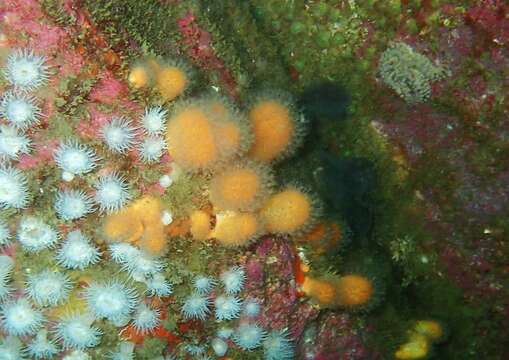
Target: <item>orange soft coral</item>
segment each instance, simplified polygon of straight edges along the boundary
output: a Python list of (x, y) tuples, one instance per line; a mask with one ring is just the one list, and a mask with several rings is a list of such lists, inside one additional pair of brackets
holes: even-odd
[(211, 218), (209, 214), (205, 211), (201, 210), (195, 210), (190, 216), (190, 232), (192, 236), (195, 240), (204, 240), (208, 238), (210, 234), (211, 230)]
[(248, 116), (253, 130), (254, 138), (254, 142), (249, 152), (250, 157), (259, 161), (265, 162), (269, 162), (280, 159), (292, 153), (298, 144), (301, 137), (302, 129), (301, 124), (297, 121), (296, 116), (292, 110), (291, 102), (279, 95), (268, 95), (261, 98), (254, 102), (250, 109)]
[(327, 307), (335, 305), (336, 293), (336, 289), (334, 285), (334, 278), (325, 277), (317, 278), (313, 278), (305, 275), (304, 281), (302, 285), (302, 290), (306, 295), (310, 297), (322, 306)]
[(152, 196), (145, 196), (133, 202), (129, 207), (128, 207), (117, 213), (112, 214), (107, 217), (103, 226), (103, 230), (104, 234), (109, 241), (122, 241), (136, 244), (149, 253), (154, 254), (159, 254), (163, 252), (166, 246), (166, 236), (164, 230), (164, 225), (161, 220), (162, 212), (162, 205), (159, 199)]
[(295, 187), (290, 187), (269, 197), (265, 204), (260, 211), (261, 217), (265, 224), (267, 231), (274, 233), (284, 233), (293, 234), (305, 231), (313, 224), (319, 212), (319, 207), (316, 201), (309, 195), (305, 192)]
[(216, 215), (216, 224), (215, 228), (211, 234), (211, 237), (216, 238), (222, 245), (229, 246), (240, 246), (248, 244), (258, 236), (261, 227), (258, 219), (256, 215), (251, 213), (239, 213), (229, 211), (231, 212), (220, 213)]
[(220, 159), (220, 150), (217, 143), (212, 121), (203, 108), (195, 104), (189, 104), (181, 107), (170, 119), (168, 123), (166, 135), (167, 144), (169, 152), (177, 164), (185, 170), (191, 171), (195, 171), (212, 168)]
[(271, 171), (268, 167), (252, 162), (244, 162), (235, 164), (215, 174), (210, 183), (210, 200), (215, 207), (225, 210), (239, 210), (241, 211), (254, 210), (260, 207), (261, 203), (270, 192), (273, 182), (273, 177)]
[(184, 92), (189, 85), (189, 75), (186, 70), (184, 66), (177, 64), (173, 64), (171, 65), (161, 66), (155, 75), (155, 87), (158, 91), (163, 99), (167, 101), (171, 101)]
[(345, 307), (358, 307), (367, 305), (373, 298), (375, 292), (375, 288), (373, 282), (365, 276), (354, 274), (346, 275), (339, 278), (336, 283), (337, 301), (338, 305)]

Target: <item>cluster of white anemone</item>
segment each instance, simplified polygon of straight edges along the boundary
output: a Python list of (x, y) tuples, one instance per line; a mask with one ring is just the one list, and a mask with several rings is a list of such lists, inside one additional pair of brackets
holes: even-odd
[[(204, 320), (211, 311), (210, 306), (214, 305), (215, 319), (221, 326), (210, 343), (210, 349), (216, 356), (221, 357), (227, 353), (229, 346), (229, 339), (239, 348), (246, 351), (250, 351), (262, 347), (264, 360), (289, 360), (294, 358), (294, 348), (286, 330), (273, 330), (268, 332), (256, 321), (261, 311), (261, 300), (250, 297), (243, 299), (239, 297), (243, 290), (246, 277), (244, 270), (241, 266), (233, 266), (220, 274), (219, 281), (204, 275), (197, 275), (193, 282), (194, 290), (184, 301), (181, 311), (184, 318), (189, 319)], [(185, 344), (185, 350), (189, 355), (206, 357), (208, 346), (194, 343)], [(223, 292), (217, 292), (212, 301), (211, 291), (220, 283)]]
[[(54, 268), (27, 272), (23, 294), (20, 298), (12, 285), (13, 257), (0, 254), (0, 329), (6, 336), (0, 340), (0, 355), (15, 359), (27, 356), (38, 359), (52, 359), (63, 350), (68, 350), (64, 359), (90, 359), (87, 350), (99, 344), (103, 332), (93, 324), (99, 320), (109, 321), (116, 326), (123, 326), (130, 322), (139, 333), (150, 333), (161, 324), (161, 311), (142, 301), (137, 291), (126, 283), (115, 280), (91, 282), (81, 293), (87, 307), (80, 312), (63, 314), (47, 333), (45, 311), (67, 302), (75, 285), (62, 269)], [(30, 205), (29, 178), (15, 166), (21, 155), (30, 153), (32, 141), (30, 137), (42, 117), (40, 105), (33, 92), (48, 81), (48, 68), (44, 58), (26, 50), (16, 50), (9, 56), (4, 74), (11, 87), (0, 98), (0, 209), (24, 209)], [(97, 170), (102, 160), (95, 149), (76, 138), (64, 138), (52, 155), (66, 185), (55, 192), (53, 207), (57, 218), (66, 222), (78, 220), (96, 211), (109, 213), (121, 210), (132, 197), (126, 178), (118, 172), (99, 172), (89, 190), (75, 186), (84, 176)], [(0, 247), (8, 246), (15, 239), (26, 253), (36, 254), (49, 249), (55, 250), (55, 263), (63, 269), (81, 271), (99, 262), (102, 254), (87, 235), (76, 229), (62, 237), (54, 222), (32, 212), (21, 215), (16, 228), (9, 226), (5, 219), (0, 219)], [(161, 107), (147, 108), (141, 119), (142, 126), (138, 128), (126, 117), (114, 117), (98, 130), (107, 150), (121, 155), (136, 148), (142, 161), (147, 163), (158, 162), (167, 147), (163, 137), (167, 112)], [(111, 244), (110, 257), (118, 263), (131, 281), (145, 283), (147, 296), (169, 296), (172, 292), (172, 287), (163, 274), (163, 263), (130, 244)], [(112, 359), (134, 359), (134, 345), (125, 341), (107, 356)], [(31, 337), (23, 344), (18, 337)]]
[(140, 143), (138, 148), (141, 160), (147, 163), (152, 163), (158, 161), (163, 154), (166, 148), (166, 143), (162, 135), (166, 128), (166, 122), (167, 110), (166, 110), (159, 106), (145, 108), (145, 112), (141, 119), (142, 128), (144, 137)]
[(30, 153), (31, 140), (26, 131), (39, 122), (41, 114), (37, 99), (29, 93), (37, 89), (47, 81), (48, 75), (48, 67), (45, 63), (45, 58), (27, 50), (14, 50), (8, 57), (6, 66), (4, 70), (4, 76), (11, 87), (0, 97), (0, 208), (10, 208), (19, 209), (27, 207), (29, 195), (26, 178), (22, 172), (14, 168), (9, 162), (18, 160), (20, 155)]
[(166, 149), (166, 143), (162, 135), (166, 126), (166, 121), (167, 111), (159, 106), (146, 108), (144, 113), (140, 120), (141, 124), (141, 128), (133, 125), (132, 121), (125, 117), (114, 117), (108, 122), (103, 125), (100, 130), (100, 135), (109, 150), (115, 153), (123, 154), (132, 149), (137, 148), (141, 161), (148, 163), (153, 163), (158, 161), (161, 157)]

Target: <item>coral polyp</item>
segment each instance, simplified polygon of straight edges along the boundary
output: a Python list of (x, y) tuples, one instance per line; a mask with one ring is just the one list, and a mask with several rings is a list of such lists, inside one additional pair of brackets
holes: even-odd
[(265, 200), (266, 196), (269, 194), (274, 181), (271, 171), (267, 166), (253, 162), (238, 163), (214, 175), (211, 181), (210, 188), (210, 199), (213, 205), (221, 209), (227, 210), (244, 211), (255, 210), (261, 206), (261, 202)]
[(100, 251), (91, 244), (89, 238), (82, 234), (81, 230), (76, 230), (69, 233), (66, 238), (61, 247), (57, 252), (56, 258), (58, 263), (62, 266), (71, 269), (77, 269), (82, 270), (89, 266), (97, 263), (100, 258)]
[(219, 212), (216, 215), (216, 226), (209, 236), (216, 239), (221, 245), (229, 247), (244, 246), (248, 245), (258, 238), (260, 231), (262, 228), (258, 216), (253, 213), (244, 213), (229, 211)]
[(59, 353), (59, 349), (53, 340), (48, 339), (48, 334), (46, 330), (40, 330), (35, 337), (27, 346), (25, 350), (28, 355), (36, 359), (51, 359)]
[(214, 302), (215, 308), (215, 312), (216, 320), (220, 321), (225, 320), (231, 320), (239, 317), (240, 314), (242, 301), (238, 298), (234, 296), (227, 296), (221, 295), (217, 296)]
[(80, 143), (74, 139), (69, 139), (62, 142), (56, 150), (54, 154), (54, 158), (57, 165), (63, 172), (63, 178), (68, 181), (72, 180), (75, 175), (82, 175), (90, 172), (96, 167), (99, 160), (100, 159), (92, 149), (87, 146)]
[(249, 151), (248, 155), (252, 158), (262, 162), (268, 163), (281, 160), (293, 153), (302, 140), (303, 131), (305, 123), (302, 116), (295, 111), (293, 103), (289, 95), (278, 92), (273, 92), (275, 93), (260, 95), (252, 104), (249, 111), (249, 120), (253, 129), (254, 141), (252, 146)]
[(245, 301), (243, 307), (243, 314), (246, 316), (251, 317), (255, 317), (259, 315), (261, 310), (260, 300), (251, 298)]
[(162, 137), (154, 136), (148, 136), (140, 143), (139, 147), (140, 157), (143, 162), (149, 163), (153, 162), (157, 162), (163, 154), (166, 147), (166, 143)]
[(123, 284), (115, 280), (111, 280), (107, 282), (92, 282), (85, 290), (84, 296), (86, 300), (88, 307), (92, 314), (98, 318), (105, 318), (112, 322), (117, 326), (123, 325), (129, 321), (130, 315), (135, 308), (138, 301), (138, 296), (135, 290), (127, 287)]
[(148, 275), (153, 275), (160, 272), (162, 270), (163, 266), (162, 262), (142, 251), (139, 251), (137, 256), (127, 258), (125, 262), (123, 262), (123, 270), (127, 271), (131, 277), (136, 279), (143, 278)]
[(210, 311), (209, 307), (211, 303), (209, 298), (207, 296), (201, 295), (197, 293), (193, 293), (185, 299), (181, 309), (181, 312), (186, 319), (195, 319), (204, 320)]
[(123, 342), (121, 342), (118, 346), (118, 350), (113, 351), (108, 354), (108, 359), (113, 360), (135, 360), (134, 356), (135, 356), (134, 352), (135, 344), (131, 342), (127, 341)]
[(21, 154), (27, 154), (29, 151), (31, 142), (29, 138), (24, 135), (20, 134), (14, 127), (2, 125), (0, 127), (0, 159), (11, 160), (17, 160)]
[(23, 359), (24, 353), (20, 339), (14, 336), (7, 336), (0, 339), (0, 353), (4, 359), (11, 360)]
[(134, 262), (135, 258), (141, 255), (140, 249), (132, 245), (122, 242), (114, 243), (109, 246), (111, 257), (114, 261), (122, 265)]
[(160, 311), (157, 309), (150, 308), (146, 303), (141, 303), (134, 312), (133, 317), (133, 325), (136, 330), (140, 333), (145, 333), (153, 331), (160, 323)]
[(95, 196), (95, 200), (98, 205), (101, 212), (107, 212), (109, 213), (120, 210), (127, 202), (130, 198), (129, 189), (124, 177), (115, 172), (100, 176), (95, 185), (96, 192)]
[(217, 282), (213, 279), (209, 277), (201, 275), (200, 275), (194, 278), (193, 285), (196, 291), (201, 294), (207, 294), (216, 286)]
[(87, 195), (83, 190), (64, 190), (58, 192), (55, 198), (54, 208), (58, 216), (63, 220), (76, 220), (94, 211), (92, 196)]
[(172, 61), (171, 63), (159, 65), (154, 75), (155, 77), (155, 87), (158, 91), (163, 99), (167, 101), (171, 101), (186, 91), (190, 83), (190, 72), (187, 66), (182, 61)]
[(25, 130), (37, 124), (41, 115), (41, 112), (34, 97), (26, 94), (9, 91), (4, 94), (0, 103), (0, 115), (8, 121), (11, 126), (21, 130)]
[(9, 208), (22, 209), (28, 206), (29, 198), (28, 181), (24, 174), (19, 170), (13, 167), (2, 164), (0, 166), (0, 209), (7, 209)]
[(242, 349), (250, 351), (260, 346), (262, 342), (266, 336), (266, 331), (262, 327), (255, 323), (245, 323), (238, 326), (235, 330), (232, 336), (233, 342)]
[(273, 195), (267, 200), (260, 213), (265, 225), (267, 231), (275, 233), (281, 233), (294, 234), (304, 231), (312, 226), (320, 214), (321, 207), (316, 198), (312, 196), (305, 191), (294, 186), (290, 186), (285, 189)]
[(228, 345), (223, 339), (219, 338), (214, 338), (211, 342), (211, 346), (217, 356), (224, 356), (228, 349)]
[(54, 331), (56, 339), (61, 342), (65, 349), (84, 349), (94, 347), (99, 343), (102, 333), (98, 328), (92, 326), (94, 319), (90, 314), (68, 314), (60, 319), (56, 326)]
[(172, 285), (166, 280), (162, 274), (156, 273), (149, 277), (144, 281), (147, 287), (147, 296), (157, 296), (162, 297), (170, 295), (172, 293), (173, 289)]
[(275, 330), (270, 332), (264, 340), (262, 344), (264, 353), (264, 360), (289, 360), (294, 359), (294, 347), (285, 330)]
[(163, 134), (166, 128), (166, 124), (168, 112), (160, 106), (157, 106), (146, 108), (144, 114), (141, 119), (142, 126), (147, 135), (153, 136)]
[(135, 137), (136, 135), (136, 128), (132, 127), (130, 120), (124, 117), (114, 117), (111, 121), (105, 124), (101, 129), (101, 135), (107, 146), (111, 151), (119, 153), (124, 153), (129, 150), (135, 145), (136, 141)]
[(4, 70), (4, 75), (8, 82), (17, 89), (25, 91), (31, 91), (36, 89), (42, 85), (47, 81), (49, 74), (49, 68), (46, 64), (46, 58), (40, 55), (36, 55), (32, 50), (22, 49), (15, 49), (8, 57), (6, 67)]
[(27, 299), (23, 298), (19, 298), (4, 304), (0, 307), (0, 322), (4, 331), (10, 335), (17, 336), (21, 336), (32, 335), (36, 333), (42, 325), (44, 318), (40, 311), (33, 308)]
[(62, 273), (54, 272), (49, 270), (45, 270), (39, 273), (29, 275), (27, 281), (27, 295), (33, 302), (40, 306), (55, 306), (66, 301), (70, 291), (72, 288), (72, 284), (68, 276)]
[(19, 222), (17, 234), (17, 239), (20, 243), (23, 249), (29, 252), (38, 252), (44, 249), (54, 247), (59, 239), (59, 235), (56, 230), (40, 218), (32, 216), (24, 216)]
[(220, 278), (222, 282), (225, 292), (230, 295), (239, 293), (243, 289), (246, 278), (245, 272), (243, 268), (239, 266), (235, 266), (221, 273)]

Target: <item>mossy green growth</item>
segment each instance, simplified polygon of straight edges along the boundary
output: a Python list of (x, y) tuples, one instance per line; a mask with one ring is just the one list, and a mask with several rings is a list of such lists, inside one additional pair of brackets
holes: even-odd
[(163, 352), (167, 345), (166, 341), (163, 339), (151, 337), (145, 337), (142, 346), (135, 350), (136, 358), (142, 360), (152, 360), (162, 355)]
[(182, 174), (166, 191), (162, 198), (163, 203), (167, 207), (174, 218), (184, 218), (188, 216), (192, 210), (202, 208), (206, 203), (205, 188), (207, 179), (202, 176)]

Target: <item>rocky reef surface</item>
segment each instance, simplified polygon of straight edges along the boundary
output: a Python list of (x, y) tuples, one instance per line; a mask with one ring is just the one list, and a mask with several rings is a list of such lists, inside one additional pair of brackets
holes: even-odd
[[(420, 359), (505, 359), (509, 353), (504, 341), (509, 331), (507, 217), (507, 139), (508, 5), (499, 0), (443, 1), (225, 1), (107, 1), (7, 0), (0, 5), (0, 65), (4, 70), (0, 82), (3, 103), (11, 95), (33, 97), (38, 109), (30, 126), (18, 126), (14, 136), (3, 104), (0, 136), (1, 170), (16, 169), (26, 177), (27, 206), (8, 206), (22, 200), (0, 193), (0, 241), (3, 255), (1, 300), (2, 350), (15, 358), (118, 359), (227, 358), (236, 359)], [(221, 213), (208, 208), (208, 175), (177, 178), (178, 166), (171, 150), (150, 155), (141, 145), (147, 134), (133, 134), (135, 145), (117, 153), (105, 141), (103, 128), (114, 118), (131, 118), (133, 128), (141, 128), (146, 108), (160, 105), (172, 114), (180, 97), (190, 101), (204, 95), (221, 94), (243, 111), (250, 107), (260, 89), (281, 89), (290, 93), (309, 124), (303, 144), (292, 157), (273, 165), (277, 184), (302, 183), (323, 201), (323, 219), (333, 221), (341, 230), (340, 242), (330, 245), (331, 234), (316, 246), (312, 234), (264, 234), (239, 247), (226, 246), (209, 234), (199, 241), (190, 212), (203, 209), (214, 227)], [(101, 228), (110, 215), (97, 211), (70, 221), (54, 206), (56, 195), (75, 187), (102, 207), (115, 206), (97, 200), (99, 178), (117, 171), (125, 181), (131, 202), (153, 196), (161, 199), (160, 205), (139, 205), (143, 212), (156, 211), (162, 218), (143, 217), (144, 227), (163, 229), (160, 242), (132, 242), (147, 251), (160, 245), (166, 248), (150, 278), (133, 273), (128, 265), (116, 261), (107, 232)], [(66, 314), (81, 312), (93, 302), (83, 296), (93, 284), (111, 280), (112, 276), (136, 291), (143, 303), (156, 310), (158, 322), (141, 324), (87, 319), (79, 325), (102, 334), (85, 345), (74, 342), (61, 329)], [(209, 300), (214, 302), (225, 284), (220, 275), (237, 266), (245, 273), (245, 283), (236, 297), (245, 304), (254, 299), (260, 306), (260, 313), (249, 317), (243, 311), (228, 321), (216, 321), (213, 305), (204, 322), (182, 311), (198, 275), (211, 276), (215, 285)], [(82, 231), (101, 255), (101, 260), (86, 269), (62, 271), (63, 266), (54, 259), (55, 243), (35, 252), (23, 242), (20, 223), (29, 216), (42, 220), (58, 233), (58, 249), (74, 230)], [(23, 304), (32, 274), (48, 270), (69, 277), (68, 301), (53, 307), (37, 303), (37, 296), (30, 297), (30, 308), (47, 319), (23, 330), (9, 321), (9, 304)], [(162, 66), (176, 66), (193, 80), (177, 100), (164, 96), (163, 86), (145, 87), (133, 71), (152, 60)], [(329, 301), (328, 277), (362, 274), (373, 283), (373, 293), (362, 307)], [(54, 154), (71, 137), (94, 149), (100, 159), (94, 172), (67, 177)], [(18, 90), (5, 70), (15, 53), (44, 58), (41, 84)], [(255, 346), (240, 341), (242, 324), (256, 324), (264, 332)], [(161, 274), (168, 288), (151, 292), (155, 273)], [(356, 282), (353, 301), (362, 298)], [(421, 321), (439, 323), (440, 331)], [(157, 82), (159, 71), (146, 81)]]

